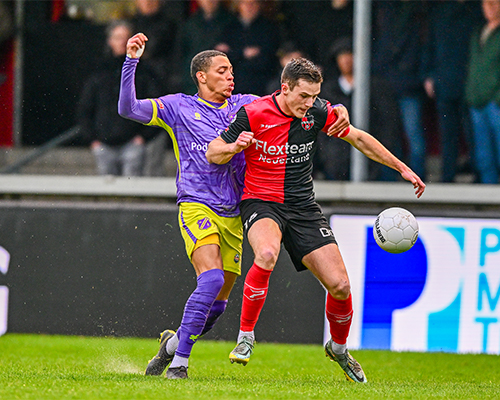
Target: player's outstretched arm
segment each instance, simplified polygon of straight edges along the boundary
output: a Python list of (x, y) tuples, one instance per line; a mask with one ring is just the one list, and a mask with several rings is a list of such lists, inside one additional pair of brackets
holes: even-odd
[(144, 34), (140, 33), (130, 38), (127, 43), (127, 57), (123, 65), (121, 79), (118, 106), (118, 112), (120, 116), (145, 124), (151, 121), (153, 114), (153, 107), (150, 100), (137, 100), (134, 80), (136, 67), (138, 62), (138, 53), (139, 49), (143, 48), (147, 39)]
[(424, 191), (426, 186), (419, 176), (412, 171), (409, 167), (396, 157), (374, 137), (366, 132), (351, 126), (349, 134), (341, 139), (348, 142), (361, 152), (371, 159), (398, 171), (404, 179), (412, 183), (414, 187), (417, 198), (420, 198)]
[(231, 143), (227, 143), (219, 136), (209, 143), (206, 155), (207, 160), (209, 163), (224, 164), (230, 161), (234, 155), (248, 148), (251, 144), (255, 143), (255, 139), (253, 137), (254, 133), (245, 131), (240, 134), (235, 142)]

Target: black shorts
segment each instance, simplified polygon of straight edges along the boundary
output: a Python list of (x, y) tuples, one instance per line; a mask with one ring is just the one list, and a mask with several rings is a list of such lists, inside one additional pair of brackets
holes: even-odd
[(314, 203), (307, 205), (292, 205), (254, 199), (248, 199), (242, 201), (240, 205), (241, 217), (243, 222), (245, 233), (257, 221), (264, 218), (269, 218), (275, 221), (278, 225), (282, 233), (282, 241), (297, 271), (305, 270), (306, 266), (301, 263), (304, 256), (319, 248), (331, 243), (337, 243), (332, 230), (321, 210), (318, 204)]

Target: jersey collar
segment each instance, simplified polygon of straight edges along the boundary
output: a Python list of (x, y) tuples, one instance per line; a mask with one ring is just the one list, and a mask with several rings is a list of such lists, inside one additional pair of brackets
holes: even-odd
[(228, 103), (227, 98), (222, 104), (220, 103), (210, 102), (198, 96), (200, 95), (196, 94), (195, 96), (197, 99), (199, 101), (208, 106), (212, 108), (218, 109), (222, 109), (228, 106)]

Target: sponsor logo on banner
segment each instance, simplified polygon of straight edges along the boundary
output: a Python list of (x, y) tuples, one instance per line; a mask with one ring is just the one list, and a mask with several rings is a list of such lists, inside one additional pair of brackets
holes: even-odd
[[(402, 254), (389, 254), (377, 246), (372, 233), (375, 216), (332, 216), (331, 223), (351, 280), (354, 314), (348, 344), (350, 348), (388, 349), (392, 350), (466, 352), (500, 354), (500, 220), (487, 219), (417, 218), (419, 225), (419, 237), (413, 248)], [(329, 330), (325, 329), (325, 340)]]
[[(0, 286), (0, 336), (7, 332), (8, 322), (8, 300), (9, 290), (7, 286)], [(0, 246), (0, 274), (5, 275), (8, 271), (10, 259), (10, 255), (7, 250)]]

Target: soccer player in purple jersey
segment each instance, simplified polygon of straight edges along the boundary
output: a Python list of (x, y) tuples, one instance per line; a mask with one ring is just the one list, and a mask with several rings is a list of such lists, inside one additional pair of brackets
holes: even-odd
[[(140, 32), (127, 41), (127, 56), (123, 66), (118, 109), (121, 116), (144, 124), (163, 127), (172, 139), (178, 165), (177, 178), (177, 203), (179, 207), (179, 224), (187, 252), (197, 275), (197, 286), (186, 303), (181, 324), (177, 332), (167, 330), (161, 333), (159, 353), (149, 362), (145, 375), (161, 375), (168, 365), (167, 378), (174, 379), (187, 378), (188, 361), (192, 347), (199, 337), (209, 331), (226, 308), (228, 298), (237, 277), (241, 272), (241, 260), (243, 232), (238, 206), (242, 194), (245, 166), (243, 153), (233, 158), (230, 163), (220, 165), (208, 163), (205, 157), (208, 144), (227, 128), (239, 109), (257, 98), (252, 95), (232, 94), (234, 87), (232, 64), (224, 53), (213, 50), (203, 51), (194, 57), (191, 64), (191, 75), (198, 88), (198, 93), (194, 96), (178, 93), (154, 99), (137, 100), (134, 85), (135, 71), (139, 62), (137, 51), (145, 45), (147, 37)], [(338, 106), (339, 120), (332, 130), (343, 131), (349, 124), (347, 109)]]

